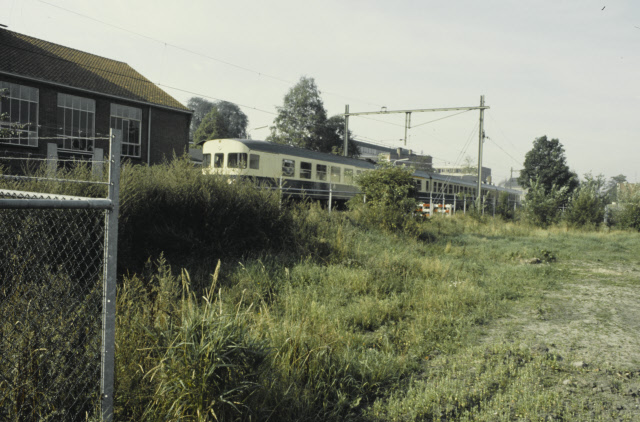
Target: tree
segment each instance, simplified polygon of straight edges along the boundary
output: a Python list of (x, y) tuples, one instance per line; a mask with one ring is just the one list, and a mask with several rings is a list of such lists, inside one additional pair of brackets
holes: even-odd
[[(327, 153), (341, 153), (344, 142), (344, 119), (340, 116), (335, 116), (330, 119), (327, 118), (327, 114), (314, 79), (309, 77), (301, 77), (298, 83), (285, 95), (282, 107), (278, 107), (278, 114), (271, 129), (271, 134), (267, 137), (267, 141), (281, 144), (290, 145)], [(357, 155), (357, 149), (354, 143), (349, 143), (349, 156)]]
[(377, 169), (363, 172), (356, 179), (356, 183), (366, 198), (367, 205), (399, 209), (405, 211), (409, 211), (415, 206), (413, 196), (415, 190), (415, 185), (412, 177), (414, 169), (410, 167), (400, 166), (396, 166), (392, 163), (388, 162), (382, 162)]
[(553, 185), (549, 191), (546, 190), (542, 182), (536, 178), (530, 184), (529, 190), (524, 201), (524, 209), (525, 215), (529, 221), (538, 226), (546, 227), (559, 221), (561, 213), (560, 208), (567, 196), (568, 186), (560, 187)]
[[(557, 192), (564, 188), (564, 196), (561, 200), (561, 204), (567, 201), (571, 193), (575, 190), (579, 183), (576, 174), (570, 170), (566, 163), (563, 146), (558, 139), (553, 139), (549, 140), (546, 135), (534, 140), (533, 147), (525, 156), (524, 168), (520, 171), (519, 184), (527, 189), (533, 187), (533, 181), (536, 181), (538, 189), (542, 188), (545, 194), (550, 194), (555, 187)], [(527, 194), (528, 199), (531, 188)]]
[(597, 226), (604, 221), (606, 202), (607, 204), (607, 192), (605, 189), (605, 179), (603, 175), (593, 176), (589, 173), (585, 175), (585, 180), (574, 192), (569, 203), (569, 206), (564, 216), (565, 220), (571, 225), (579, 227), (584, 226)]
[(195, 143), (211, 139), (226, 138), (246, 138), (246, 129), (248, 122), (247, 116), (240, 110), (238, 106), (232, 103), (222, 101), (213, 105), (209, 113), (205, 116), (192, 137)]
[(608, 203), (618, 202), (618, 185), (627, 182), (627, 179), (625, 175), (619, 174), (619, 175), (611, 177), (606, 187), (607, 195), (607, 199)]
[(204, 118), (211, 110), (214, 106), (214, 103), (200, 97), (193, 97), (188, 100), (187, 105), (189, 109), (193, 110), (193, 113), (190, 125), (189, 135), (189, 139), (193, 141), (195, 133)]

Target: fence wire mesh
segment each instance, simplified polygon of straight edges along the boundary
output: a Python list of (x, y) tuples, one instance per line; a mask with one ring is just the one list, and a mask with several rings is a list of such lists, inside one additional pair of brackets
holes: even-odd
[[(105, 290), (105, 275), (110, 264), (105, 261), (109, 226), (118, 227), (111, 220), (118, 215), (110, 194), (108, 199), (95, 198), (107, 192), (105, 185), (113, 186), (119, 171), (106, 183), (102, 177), (106, 161), (63, 160), (30, 156), (26, 157), (4, 156), (0, 159), (0, 421), (112, 421), (113, 391), (113, 332), (105, 334), (106, 327), (112, 327), (115, 301), (114, 278), (109, 274), (110, 285)], [(43, 190), (54, 192), (84, 192), (93, 198), (38, 192)], [(119, 163), (119, 153), (114, 153), (112, 162)], [(68, 186), (95, 186), (77, 190)], [(108, 307), (111, 316), (104, 317)], [(107, 289), (114, 292), (105, 296)]]
[[(105, 228), (105, 209), (7, 209), (0, 207), (0, 421), (73, 421), (100, 420), (101, 402), (100, 391)], [(60, 196), (32, 193), (0, 190), (0, 199), (60, 199)]]

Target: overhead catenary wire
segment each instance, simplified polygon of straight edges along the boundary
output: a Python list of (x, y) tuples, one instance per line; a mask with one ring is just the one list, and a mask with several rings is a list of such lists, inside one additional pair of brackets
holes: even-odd
[[(109, 23), (101, 20), (63, 7), (43, 0), (38, 0), (39, 2), (96, 22), (114, 28), (118, 29), (149, 40), (163, 44), (182, 51), (214, 61), (248, 72), (253, 73), (261, 77), (265, 77), (285, 84), (292, 85), (296, 83), (291, 81), (243, 66), (202, 53), (145, 35), (120, 26)], [(325, 90), (324, 93), (346, 99), (355, 100), (359, 102), (380, 107), (380, 104), (375, 104), (369, 101), (353, 97), (346, 96)]]

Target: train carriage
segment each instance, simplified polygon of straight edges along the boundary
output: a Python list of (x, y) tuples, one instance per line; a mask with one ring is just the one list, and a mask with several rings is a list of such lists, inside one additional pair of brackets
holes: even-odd
[[(286, 195), (325, 200), (332, 199), (342, 201), (349, 199), (358, 193), (355, 178), (364, 171), (375, 169), (375, 165), (367, 161), (308, 150), (301, 148), (256, 140), (236, 139), (217, 139), (203, 142), (203, 172), (225, 174), (234, 177), (249, 177), (265, 185), (280, 188)], [(475, 200), (477, 192), (477, 183), (419, 170), (413, 173), (416, 199), (424, 208), (428, 208), (430, 213), (439, 209), (445, 210), (466, 209)], [(501, 192), (507, 192), (509, 196), (509, 203), (517, 206), (520, 202), (521, 192), (483, 183), (482, 188), (483, 201), (487, 206), (495, 202)]]

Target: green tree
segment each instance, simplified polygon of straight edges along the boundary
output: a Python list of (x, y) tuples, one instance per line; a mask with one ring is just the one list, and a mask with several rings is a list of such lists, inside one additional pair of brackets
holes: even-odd
[(530, 184), (529, 190), (524, 201), (524, 210), (526, 218), (532, 223), (538, 226), (546, 227), (559, 221), (561, 214), (561, 207), (567, 196), (568, 186), (559, 187), (554, 184), (548, 192), (543, 183), (536, 177)]
[(189, 139), (193, 141), (195, 133), (204, 118), (211, 110), (215, 104), (203, 98), (199, 97), (191, 97), (187, 103), (187, 107), (193, 111), (189, 132)]
[(570, 224), (577, 227), (586, 226), (597, 226), (604, 221), (606, 202), (607, 204), (607, 192), (605, 189), (605, 179), (603, 175), (593, 176), (589, 173), (585, 175), (585, 179), (573, 193), (567, 210), (564, 216), (565, 220)]
[(248, 121), (247, 116), (235, 104), (227, 102), (219, 102), (214, 105), (206, 116), (205, 116), (195, 132), (193, 138), (194, 144), (211, 139), (228, 138), (246, 138), (246, 129)]
[(415, 191), (415, 187), (412, 176), (414, 170), (410, 167), (400, 166), (396, 166), (389, 162), (383, 162), (377, 169), (363, 172), (356, 179), (356, 183), (359, 187), (361, 191), (366, 197), (366, 204), (373, 206), (379, 206), (400, 209), (404, 211), (410, 211), (415, 205), (413, 195)]
[(618, 202), (618, 186), (619, 184), (627, 182), (627, 176), (620, 174), (619, 175), (611, 177), (609, 181), (606, 186), (607, 195), (607, 199), (608, 203)]
[(570, 170), (566, 162), (563, 145), (556, 139), (549, 140), (547, 136), (543, 136), (533, 141), (533, 147), (525, 156), (524, 168), (520, 171), (519, 184), (525, 188), (530, 188), (527, 199), (533, 185), (533, 181), (536, 181), (537, 189), (542, 188), (545, 194), (550, 194), (555, 187), (555, 192), (564, 192), (564, 196), (561, 200), (561, 203), (566, 203), (570, 195), (577, 187), (579, 182), (576, 174)]
[[(344, 130), (344, 119), (340, 116), (335, 116), (330, 119), (327, 118), (327, 114), (314, 79), (309, 77), (301, 77), (298, 83), (285, 95), (282, 107), (278, 107), (278, 114), (271, 129), (271, 134), (267, 137), (267, 141), (287, 145), (295, 146), (317, 151), (329, 153), (341, 153), (343, 148)], [(356, 156), (358, 151), (355, 145), (352, 141), (349, 145), (349, 156)]]

